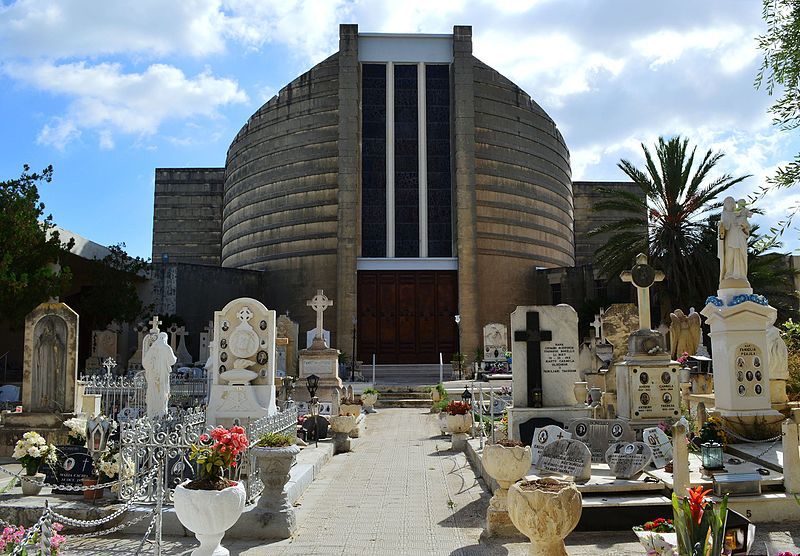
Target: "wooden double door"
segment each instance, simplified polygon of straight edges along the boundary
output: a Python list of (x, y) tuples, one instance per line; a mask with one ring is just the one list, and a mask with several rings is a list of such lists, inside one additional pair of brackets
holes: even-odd
[(358, 271), (358, 319), (357, 331), (358, 359), (367, 363), (372, 362), (372, 354), (376, 355), (376, 364), (392, 364), (439, 363), (439, 352), (447, 364), (457, 349), (457, 329), (454, 317), (458, 312), (457, 271)]

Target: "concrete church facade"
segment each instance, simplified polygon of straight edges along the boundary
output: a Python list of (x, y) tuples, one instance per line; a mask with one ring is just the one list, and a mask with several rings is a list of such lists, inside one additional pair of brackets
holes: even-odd
[(505, 322), (516, 306), (537, 302), (534, 277), (538, 269), (589, 264), (599, 238), (589, 238), (586, 211), (576, 225), (576, 206), (589, 206), (594, 187), (573, 187), (568, 149), (553, 120), (520, 88), (472, 55), (471, 27), (455, 26), (452, 35), (360, 35), (356, 25), (341, 25), (339, 51), (290, 83), (252, 115), (229, 147), (225, 168), (156, 169), (153, 251), (157, 303), (164, 312), (200, 312), (210, 296), (191, 293), (206, 288), (232, 295), (251, 294), (280, 311), (288, 310), (304, 330), (313, 327), (305, 302), (320, 287), (335, 300), (335, 319), (327, 319), (335, 346), (350, 353), (355, 329), (358, 359), (369, 360), (374, 352), (379, 363), (434, 363), (440, 352), (447, 358), (459, 348), (455, 314), (460, 315), (460, 347), (467, 355), (481, 344), (481, 329), (487, 322)]

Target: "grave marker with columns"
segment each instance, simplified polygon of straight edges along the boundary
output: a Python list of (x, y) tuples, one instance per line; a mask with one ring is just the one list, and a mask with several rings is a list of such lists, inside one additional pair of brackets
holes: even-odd
[(296, 388), (294, 397), (298, 401), (311, 401), (305, 386), (305, 382), (308, 376), (315, 375), (319, 377), (319, 383), (317, 395), (320, 401), (332, 401), (342, 386), (342, 382), (338, 375), (338, 364), (339, 350), (327, 346), (322, 334), (323, 328), (323, 314), (326, 309), (333, 305), (333, 301), (326, 297), (321, 289), (305, 304), (316, 312), (316, 318), (315, 337), (310, 348), (299, 350), (299, 375), (300, 387)]

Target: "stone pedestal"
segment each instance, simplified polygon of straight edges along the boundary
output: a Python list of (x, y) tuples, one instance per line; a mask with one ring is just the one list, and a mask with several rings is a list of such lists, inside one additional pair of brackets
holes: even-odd
[(484, 448), (482, 456), (483, 467), (499, 484), (491, 499), (487, 511), (486, 534), (490, 537), (497, 537), (520, 536), (519, 532), (511, 521), (508, 512), (507, 500), (509, 487), (518, 480), (522, 479), (531, 468), (531, 448), (527, 446), (523, 447), (507, 447), (496, 444), (487, 444)]
[(786, 420), (782, 425), (783, 436), (782, 440), (783, 456), (784, 486), (787, 493), (795, 494), (800, 493), (800, 465), (799, 428), (798, 424), (794, 419)]
[(350, 438), (349, 433), (341, 432), (333, 432), (332, 434), (334, 449), (335, 454), (348, 452), (351, 451), (351, 442)]
[[(305, 385), (307, 377), (313, 374), (319, 377), (319, 385), (316, 395), (320, 401), (333, 401), (336, 391), (342, 389), (342, 382), (338, 375), (338, 364), (339, 350), (325, 347), (316, 347), (312, 343), (312, 348), (299, 350), (299, 386)], [(310, 401), (307, 390), (301, 387), (297, 389), (297, 394), (295, 398), (298, 401)]]
[(451, 436), (451, 443), (453, 451), (465, 451), (469, 437), (468, 433), (453, 433)]
[(23, 434), (29, 431), (35, 431), (45, 438), (48, 442), (55, 445), (62, 445), (67, 444), (67, 429), (61, 424), (66, 420), (74, 416), (74, 414), (36, 413), (6, 413), (3, 417), (3, 422), (0, 428), (0, 456), (11, 456), (17, 440), (21, 439)]
[(259, 477), (264, 484), (264, 488), (258, 501), (255, 515), (259, 526), (270, 538), (289, 538), (296, 532), (297, 524), (294, 508), (289, 502), (285, 490), (285, 486), (289, 479), (289, 472), (300, 450), (295, 444), (284, 448), (255, 448), (251, 451), (256, 455), (259, 471)]
[(680, 416), (680, 404), (681, 396), (679, 372), (679, 363), (670, 360), (668, 353), (654, 356), (640, 355), (626, 357), (626, 360), (614, 365), (616, 376), (617, 417), (636, 422), (646, 422), (653, 419), (657, 420), (676, 419)]
[(350, 433), (356, 425), (356, 416), (344, 416), (340, 415), (331, 417), (330, 424), (334, 446), (334, 453), (340, 453), (349, 452), (351, 448)]
[(780, 418), (780, 414), (772, 408), (770, 392), (769, 355), (766, 333), (767, 326), (776, 319), (776, 310), (768, 304), (765, 298), (753, 294), (751, 288), (729, 288), (718, 290), (718, 297), (710, 297), (701, 314), (706, 317), (710, 328), (713, 358), (715, 408), (722, 417), (735, 421), (755, 421), (767, 417), (770, 421)]

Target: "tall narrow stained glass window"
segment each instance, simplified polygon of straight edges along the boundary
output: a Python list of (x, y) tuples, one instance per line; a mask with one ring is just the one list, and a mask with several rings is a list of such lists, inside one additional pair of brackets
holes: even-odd
[(395, 196), (395, 257), (419, 257), (419, 163), (417, 65), (395, 65), (394, 70), (394, 84)]
[(362, 257), (386, 257), (386, 95), (386, 66), (382, 64), (362, 64), (362, 194), (361, 205), (362, 227)]
[(450, 128), (450, 78), (448, 65), (426, 65), (426, 75), (427, 199), (428, 257), (452, 257), (452, 226), (451, 222), (452, 210)]

